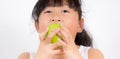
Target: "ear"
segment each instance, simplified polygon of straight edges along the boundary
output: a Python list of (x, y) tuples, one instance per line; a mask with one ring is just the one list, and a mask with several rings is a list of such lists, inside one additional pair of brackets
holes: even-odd
[(36, 20), (35, 22), (35, 27), (38, 33), (39, 33), (39, 24)]
[(83, 31), (84, 27), (84, 19), (82, 17), (79, 22), (78, 31), (79, 33)]

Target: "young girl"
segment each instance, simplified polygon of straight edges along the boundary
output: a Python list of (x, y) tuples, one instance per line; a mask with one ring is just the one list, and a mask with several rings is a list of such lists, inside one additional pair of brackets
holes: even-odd
[[(104, 59), (103, 55), (98, 49), (92, 48), (92, 40), (85, 30), (84, 27), (84, 19), (82, 18), (81, 1), (79, 0), (38, 0), (38, 1), (35, 6), (33, 10), (32, 15), (35, 21), (35, 25), (36, 29), (39, 34), (40, 44), (38, 49), (36, 53), (28, 53), (26, 52), (20, 55), (19, 58), (20, 59)], [(48, 28), (49, 24), (53, 24), (51, 23), (57, 23), (61, 25), (62, 26), (58, 29), (54, 30), (46, 37), (47, 31), (48, 33)], [(50, 43), (53, 36), (56, 35), (56, 34), (62, 38), (62, 40), (60, 39), (58, 39), (58, 42), (53, 44), (51, 43)], [(62, 46), (62, 48), (57, 49), (58, 46)]]

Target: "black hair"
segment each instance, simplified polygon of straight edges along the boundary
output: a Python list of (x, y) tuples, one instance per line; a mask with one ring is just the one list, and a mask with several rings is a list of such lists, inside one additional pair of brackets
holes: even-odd
[[(81, 0), (38, 0), (36, 4), (33, 9), (32, 14), (33, 19), (37, 22), (38, 22), (38, 18), (41, 13), (46, 7), (50, 7), (50, 6), (54, 7), (59, 6), (59, 7), (64, 5), (64, 3), (68, 3), (66, 4), (70, 7), (68, 8), (71, 8), (78, 12), (79, 18), (80, 20), (82, 16), (82, 11), (81, 6), (82, 2), (81, 4)], [(76, 45), (91, 46), (92, 48), (92, 39), (88, 34), (84, 28), (83, 31), (81, 33), (77, 33), (76, 35), (75, 42)]]

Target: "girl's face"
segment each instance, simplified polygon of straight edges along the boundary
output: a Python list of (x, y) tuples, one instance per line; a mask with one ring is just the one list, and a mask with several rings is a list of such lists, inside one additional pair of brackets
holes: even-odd
[(66, 27), (66, 28), (70, 33), (73, 37), (74, 39), (75, 37), (77, 32), (81, 32), (83, 28), (83, 22), (84, 24), (83, 20), (79, 21), (79, 17), (78, 12), (73, 9), (70, 8), (66, 5), (59, 7), (48, 7), (43, 10), (40, 15), (38, 19), (40, 21), (36, 22), (35, 21), (36, 28), (39, 33), (44, 31), (48, 26), (50, 23), (55, 23), (53, 22), (58, 23), (59, 23)]

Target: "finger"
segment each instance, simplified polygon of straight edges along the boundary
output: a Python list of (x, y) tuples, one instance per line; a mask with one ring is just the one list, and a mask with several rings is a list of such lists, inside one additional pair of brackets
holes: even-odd
[(55, 49), (60, 46), (58, 43), (53, 43), (55, 44), (50, 44), (50, 48), (54, 50)]
[(42, 40), (42, 42), (45, 38), (48, 31), (48, 28), (46, 28), (43, 32), (39, 33), (40, 40)]
[[(60, 38), (58, 38), (58, 42), (60, 46), (62, 42), (63, 45), (64, 43), (67, 44), (67, 41), (63, 35), (59, 32), (57, 33)], [(59, 41), (60, 41), (60, 42), (59, 43)]]
[(69, 33), (69, 32), (65, 26), (66, 25), (61, 24), (61, 28), (65, 30), (65, 31)]
[(58, 29), (54, 30), (52, 30), (52, 32), (46, 37), (45, 41), (49, 43), (50, 43), (52, 38), (54, 38), (52, 37), (56, 35), (56, 33), (60, 30)]
[(69, 39), (68, 34), (69, 33), (65, 32), (62, 28), (58, 33), (58, 34), (62, 39), (64, 41), (67, 43), (70, 41), (67, 39)]
[(62, 40), (66, 38), (61, 34), (60, 30), (57, 34)]
[(64, 39), (68, 42), (73, 41), (75, 40), (70, 40), (74, 38), (72, 36), (68, 29), (64, 26), (62, 24), (61, 31), (60, 30), (61, 34), (66, 38)]
[(67, 43), (60, 39), (58, 39), (58, 43), (62, 45), (63, 46), (67, 46)]
[(61, 49), (56, 49), (58, 50), (54, 50), (53, 49), (52, 54), (59, 54), (63, 53), (63, 50)]

